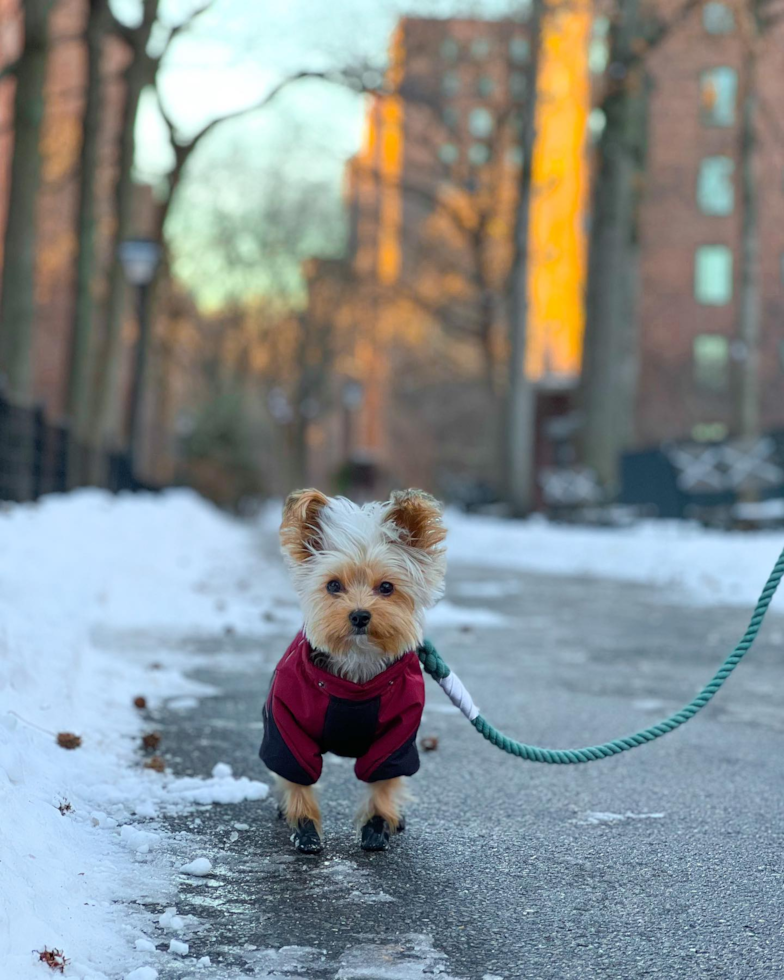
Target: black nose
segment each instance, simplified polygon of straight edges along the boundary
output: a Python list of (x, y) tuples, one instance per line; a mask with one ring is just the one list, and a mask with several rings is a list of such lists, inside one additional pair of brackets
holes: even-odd
[(356, 629), (362, 629), (368, 626), (371, 619), (371, 614), (369, 611), (362, 609), (353, 610), (349, 615), (349, 619), (352, 625)]

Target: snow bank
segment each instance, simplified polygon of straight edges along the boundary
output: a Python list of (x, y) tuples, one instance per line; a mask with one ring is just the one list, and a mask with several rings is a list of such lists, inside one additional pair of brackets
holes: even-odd
[(752, 605), (756, 600), (784, 544), (784, 534), (772, 532), (719, 532), (682, 522), (644, 522), (625, 529), (591, 528), (552, 524), (538, 517), (519, 522), (472, 516), (452, 511), (448, 512), (448, 561), (474, 565), (500, 567), (557, 575), (589, 575), (666, 587), (672, 590), (672, 598), (703, 605), (721, 604)]
[[(248, 582), (240, 589), (236, 578), (260, 567), (253, 535), (188, 491), (115, 498), (101, 491), (88, 490), (0, 510), (0, 811), (4, 815), (0, 875), (0, 975), (18, 980), (42, 976), (35, 950), (60, 948), (70, 962), (65, 975), (96, 980), (121, 973), (140, 978), (155, 975), (144, 961), (145, 940), (134, 950), (142, 930), (126, 908), (113, 904), (125, 900), (166, 900), (174, 872), (161, 835), (144, 822), (158, 813), (205, 804), (264, 798), (266, 784), (234, 778), (226, 765), (206, 779), (179, 779), (140, 768), (137, 750), (142, 719), (132, 699), (142, 693), (152, 702), (171, 696), (192, 697), (204, 692), (173, 669), (150, 670), (151, 650), (106, 652), (92, 642), (97, 630), (222, 630), (228, 625), (261, 627), (265, 601)], [(65, 731), (81, 735), (81, 746), (69, 751), (56, 745), (54, 734)]]

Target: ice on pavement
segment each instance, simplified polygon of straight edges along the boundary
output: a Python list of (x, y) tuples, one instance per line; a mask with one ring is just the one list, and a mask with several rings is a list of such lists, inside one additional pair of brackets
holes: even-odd
[(178, 915), (176, 907), (172, 907), (167, 909), (159, 918), (159, 923), (162, 929), (172, 932), (181, 932), (185, 927), (185, 922), (184, 918)]
[(586, 825), (594, 825), (610, 823), (617, 823), (627, 821), (661, 819), (665, 817), (665, 813), (658, 812), (640, 813), (627, 812), (623, 813), (617, 813), (605, 811), (587, 811), (575, 822)]
[(154, 968), (145, 966), (133, 970), (125, 975), (124, 980), (157, 980), (158, 976), (158, 972)]
[(208, 875), (212, 869), (212, 864), (208, 859), (202, 857), (182, 866), (180, 872), (191, 876), (200, 877)]
[(428, 935), (409, 934), (403, 936), (393, 944), (361, 944), (346, 951), (341, 957), (335, 980), (424, 980), (435, 975), (441, 980), (459, 980), (448, 972), (447, 956), (434, 948), (432, 937)]

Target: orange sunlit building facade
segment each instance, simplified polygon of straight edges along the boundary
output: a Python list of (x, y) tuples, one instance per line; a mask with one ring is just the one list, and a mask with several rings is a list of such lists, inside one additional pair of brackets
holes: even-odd
[[(507, 330), (502, 300), (511, 259), (515, 209), (521, 162), (520, 131), (528, 103), (530, 44), (526, 22), (405, 18), (393, 36), (385, 94), (370, 98), (362, 149), (348, 165), (347, 184), (353, 263), (361, 281), (371, 280), (379, 287), (373, 302), (365, 301), (362, 314), (371, 320), (356, 368), (366, 386), (359, 450), (381, 459), (401, 456), (386, 444), (390, 427), (380, 422), (392, 413), (391, 391), (399, 381), (389, 346), (402, 336), (419, 344), (420, 356), (439, 362), (443, 353), (428, 343), (428, 333), (448, 297), (455, 310), (495, 303), (487, 324), (471, 328), (493, 333), (486, 343), (487, 359), (502, 385)], [(585, 138), (590, 99), (587, 53), (591, 22), (589, 7), (576, 5), (550, 19), (545, 26), (538, 78), (539, 97), (531, 222), (530, 311), (526, 366), (548, 404), (549, 393), (569, 391), (577, 382), (582, 352), (588, 176)], [(395, 296), (392, 308), (385, 297)]]

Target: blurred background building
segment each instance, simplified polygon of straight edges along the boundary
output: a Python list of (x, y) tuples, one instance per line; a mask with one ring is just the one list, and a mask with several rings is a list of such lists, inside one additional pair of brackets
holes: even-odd
[[(92, 481), (118, 486), (187, 480), (226, 505), (307, 482), (370, 496), (396, 485), (420, 485), (470, 506), (505, 502), (512, 511), (626, 501), (665, 514), (682, 514), (688, 497), (759, 498), (784, 494), (784, 111), (784, 12), (778, 0), (723, 3), (694, 0), (487, 3), (487, 15), (424, 16), (414, 1), (404, 8), (383, 56), (335, 44), (330, 54), (286, 68), (255, 102), (231, 107), (189, 128), (169, 110), (160, 79), (180, 49), (199, 62), (199, 25), (217, 31), (220, 3), (184, 11), (149, 0), (115, 6), (99, 0), (0, 0), (0, 371), (4, 376), (0, 430), (6, 497)], [(358, 101), (364, 118), (359, 145), (343, 165), (341, 200), (315, 187), (318, 162), (255, 167), (252, 153), (222, 171), (208, 154), (222, 127), (240, 127), (313, 79)], [(141, 235), (162, 250), (149, 287), (128, 285), (117, 247)], [(141, 160), (149, 144), (164, 145), (162, 174), (146, 183)], [(522, 342), (525, 372), (509, 364), (515, 342)], [(522, 406), (527, 439), (514, 442)], [(157, 130), (143, 123), (154, 101)]]

